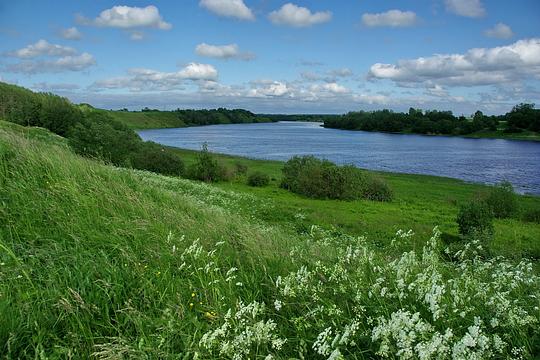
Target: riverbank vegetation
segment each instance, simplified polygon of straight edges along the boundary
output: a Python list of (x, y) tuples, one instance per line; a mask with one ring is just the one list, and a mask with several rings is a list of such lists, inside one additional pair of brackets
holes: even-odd
[[(397, 190), (393, 202), (317, 200), (302, 197), (277, 187), (278, 177), (268, 187), (252, 187), (235, 181), (210, 184), (112, 166), (74, 154), (65, 139), (41, 129), (0, 122), (0, 227), (0, 350), (7, 358), (88, 358), (109, 359), (122, 357), (231, 359), (344, 358), (358, 359), (408, 357), (429, 358), (532, 358), (540, 354), (540, 340), (538, 336), (540, 281), (534, 263), (522, 257), (506, 236), (498, 241), (514, 256), (501, 258), (494, 243), (491, 255), (485, 256), (478, 242), (471, 241), (454, 250), (439, 227), (419, 234), (409, 226), (398, 228), (383, 215), (407, 208), (405, 224), (414, 225), (412, 219), (431, 210), (431, 228), (442, 219), (444, 229), (447, 208), (455, 228), (456, 203), (483, 187), (432, 177), (387, 175)], [(376, 208), (379, 232), (362, 235), (323, 223), (313, 226), (315, 206), (329, 217), (337, 204), (345, 204), (361, 228)], [(225, 166), (242, 163), (249, 172), (258, 170), (277, 177), (282, 164), (211, 155)], [(494, 219), (495, 237), (507, 227), (522, 235), (537, 228), (512, 219)], [(518, 196), (520, 207), (537, 203), (537, 198)], [(187, 166), (198, 161), (195, 152), (183, 157)], [(279, 196), (293, 200), (281, 203)], [(534, 235), (528, 242), (539, 242)], [(386, 241), (385, 232), (393, 233)]]
[(477, 137), (495, 137), (536, 140), (540, 140), (540, 109), (535, 109), (534, 104), (518, 104), (508, 114), (497, 116), (486, 116), (481, 111), (477, 111), (470, 120), (463, 116), (454, 116), (451, 111), (441, 111), (433, 110), (423, 111), (419, 109), (410, 108), (408, 113), (394, 112), (390, 110), (351, 112), (340, 117), (329, 118), (324, 121), (324, 127), (351, 130), (374, 131), (397, 133), (406, 133), (440, 135), (455, 135)]

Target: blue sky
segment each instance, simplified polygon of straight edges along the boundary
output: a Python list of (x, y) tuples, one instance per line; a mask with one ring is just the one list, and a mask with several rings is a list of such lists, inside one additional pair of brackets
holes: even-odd
[(39, 91), (50, 91), (65, 96), (76, 102), (87, 102), (98, 107), (139, 109), (145, 106), (162, 109), (186, 108), (241, 107), (257, 112), (276, 113), (341, 113), (354, 110), (388, 108), (404, 111), (411, 106), (425, 109), (434, 108), (467, 115), (479, 109), (487, 113), (503, 113), (519, 102), (540, 102), (540, 2), (536, 0), (499, 1), (493, 0), (343, 1), (211, 0), (155, 1), (19, 1), (0, 1), (0, 79)]

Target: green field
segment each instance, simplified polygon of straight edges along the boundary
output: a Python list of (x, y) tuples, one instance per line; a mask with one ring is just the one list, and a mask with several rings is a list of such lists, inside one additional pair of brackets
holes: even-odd
[[(475, 194), (487, 191), (490, 187), (477, 184), (466, 183), (460, 180), (432, 176), (379, 172), (375, 173), (388, 182), (395, 194), (395, 198), (392, 202), (384, 203), (365, 200), (348, 201), (330, 200), (314, 200), (291, 193), (279, 187), (283, 162), (275, 161), (257, 160), (219, 154), (215, 156), (230, 168), (234, 168), (236, 164), (242, 164), (248, 167), (248, 172), (260, 171), (272, 177), (270, 186), (261, 188), (251, 187), (246, 184), (245, 177), (238, 177), (228, 182), (217, 183), (216, 186), (226, 190), (231, 190), (256, 196), (260, 198), (271, 200), (279, 210), (261, 215), (265, 221), (285, 222), (295, 219), (295, 215), (301, 213), (304, 219), (295, 221), (305, 224), (316, 224), (327, 228), (334, 227), (355, 235), (364, 235), (377, 241), (377, 245), (386, 246), (391, 242), (396, 231), (412, 229), (422, 239), (429, 235), (436, 224), (443, 233), (443, 238), (452, 241), (459, 235), (456, 220), (458, 205), (472, 198)], [(496, 220), (493, 249), (497, 255), (519, 258), (523, 256), (540, 259), (540, 224), (520, 221), (520, 214), (516, 214), (516, 218)], [(536, 196), (519, 196), (521, 214), (540, 207), (540, 198)], [(195, 160), (197, 151), (172, 148), (188, 165)], [(394, 251), (410, 250), (411, 243)], [(412, 246), (419, 248), (424, 244), (421, 240)]]
[[(478, 243), (465, 248), (450, 261), (444, 243), (456, 239), (455, 216), (458, 204), (485, 187), (447, 179), (414, 175), (380, 174), (394, 187), (395, 199), (391, 202), (309, 200), (277, 188), (282, 163), (218, 156), (226, 164), (245, 163), (252, 170), (264, 171), (274, 178), (268, 188), (247, 188), (242, 177), (224, 183), (208, 184), (115, 167), (75, 155), (62, 138), (39, 129), (0, 122), (0, 329), (0, 352), (4, 358), (191, 359), (353, 359), (394, 358), (405, 353), (415, 358), (533, 358), (540, 355), (539, 313), (540, 278), (534, 268), (538, 263), (521, 257), (538, 257), (540, 225), (515, 219), (496, 221), (493, 253), (487, 258), (476, 255)], [(522, 212), (539, 205), (538, 197), (518, 197)], [(193, 161), (195, 152), (177, 150), (187, 163)], [(412, 228), (415, 235), (398, 233)], [(438, 224), (443, 234), (431, 230)]]

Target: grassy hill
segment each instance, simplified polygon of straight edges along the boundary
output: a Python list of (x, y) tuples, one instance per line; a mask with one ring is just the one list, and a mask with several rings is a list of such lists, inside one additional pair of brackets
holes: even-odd
[(132, 129), (141, 129), (164, 128), (172, 128), (185, 127), (186, 125), (183, 120), (180, 119), (176, 113), (169, 111), (156, 111), (138, 112), (116, 111), (107, 111), (114, 119), (123, 123)]
[[(310, 226), (316, 207), (335, 207), (339, 203), (308, 200), (292, 194), (288, 199), (274, 187), (246, 191), (238, 182), (216, 186), (111, 166), (75, 155), (61, 138), (44, 130), (0, 122), (0, 335), (0, 353), (7, 358), (52, 358), (244, 359), (339, 358), (362, 359), (410, 355), (442, 358), (533, 357), (540, 354), (539, 321), (540, 279), (527, 260), (477, 257), (479, 243), (464, 248), (449, 262), (437, 229), (431, 237), (403, 232), (394, 233), (394, 242), (379, 242), (376, 231), (369, 238), (339, 231)], [(342, 203), (366, 214), (398, 211), (415, 198), (412, 189), (399, 197), (396, 204)], [(425, 179), (426, 187), (434, 194), (458, 186), (448, 180)], [(419, 178), (402, 176), (393, 180), (398, 193)], [(430, 207), (418, 199), (408, 222)], [(278, 169), (274, 163), (254, 162), (249, 165)], [(408, 252), (389, 251), (407, 245)], [(394, 226), (381, 220), (381, 227)], [(440, 219), (433, 215), (433, 227)]]

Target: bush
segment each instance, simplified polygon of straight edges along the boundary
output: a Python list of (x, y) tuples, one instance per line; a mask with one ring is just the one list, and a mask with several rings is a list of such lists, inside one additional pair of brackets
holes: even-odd
[(523, 220), (528, 222), (532, 222), (540, 224), (540, 208), (532, 208), (534, 209), (529, 209), (524, 212), (523, 215)]
[(235, 165), (235, 170), (237, 174), (242, 175), (246, 175), (248, 171), (248, 166), (240, 162), (236, 162)]
[(368, 177), (363, 193), (363, 198), (370, 200), (386, 202), (392, 201), (393, 197), (393, 191), (389, 186), (383, 179), (376, 177)]
[(353, 166), (338, 166), (330, 161), (318, 159), (312, 156), (297, 156), (290, 159), (283, 168), (283, 178), (280, 186), (293, 192), (314, 198), (323, 198), (349, 200), (361, 198), (380, 201), (389, 201), (392, 197), (392, 193), (388, 185), (380, 179), (374, 178), (370, 175)]
[(475, 233), (482, 233), (493, 234), (493, 213), (489, 206), (484, 201), (474, 200), (463, 205), (459, 208), (458, 215), (456, 220), (458, 224), (460, 234), (464, 236), (469, 236)]
[(247, 182), (249, 186), (259, 187), (263, 187), (268, 185), (270, 180), (268, 175), (265, 174), (257, 171), (258, 172), (251, 173), (248, 177)]
[(517, 201), (512, 184), (506, 181), (501, 183), (489, 191), (485, 199), (485, 201), (490, 208), (496, 218), (507, 218), (511, 216), (516, 212), (518, 204)]
[(209, 151), (206, 142), (202, 146), (201, 150), (198, 154), (196, 163), (191, 167), (190, 172), (190, 177), (199, 180), (207, 182), (216, 182), (223, 179), (227, 178), (227, 170), (221, 165), (218, 162), (214, 157)]
[(145, 142), (137, 152), (132, 155), (131, 162), (132, 166), (137, 169), (146, 170), (165, 175), (176, 176), (180, 176), (184, 174), (184, 164), (178, 155), (175, 154), (170, 150), (152, 142)]
[(83, 121), (74, 126), (68, 134), (69, 143), (76, 153), (89, 157), (100, 158), (116, 165), (122, 166), (129, 165), (130, 158), (135, 153), (139, 151), (142, 144), (140, 137), (132, 130), (128, 128), (123, 124), (115, 120), (105, 113), (96, 111), (92, 111), (85, 114)]

